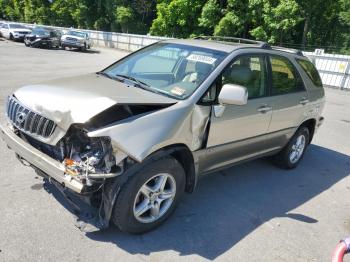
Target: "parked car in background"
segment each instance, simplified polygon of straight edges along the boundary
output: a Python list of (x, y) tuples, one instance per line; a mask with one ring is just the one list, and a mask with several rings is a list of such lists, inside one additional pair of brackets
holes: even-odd
[(1, 30), (2, 26), (5, 22), (4, 21), (0, 21), (0, 37), (2, 37)]
[(84, 51), (91, 48), (92, 44), (91, 45), (91, 41), (87, 33), (74, 30), (71, 30), (69, 31), (61, 37), (61, 46), (64, 50), (66, 47), (73, 48), (77, 48), (82, 51)]
[(32, 32), (31, 34), (26, 35), (25, 39), (24, 37), (24, 42), (26, 46), (31, 47), (41, 47), (52, 48), (54, 47), (59, 48), (61, 43), (61, 35), (62, 35), (61, 31), (52, 28), (44, 27), (35, 27)]
[(3, 23), (0, 29), (1, 35), (6, 38), (15, 41), (23, 41), (24, 37), (28, 34), (31, 33), (31, 30), (20, 24), (14, 23)]
[(325, 100), (321, 79), (314, 65), (300, 52), (273, 47), (266, 43), (244, 39), (215, 37), (210, 40), (168, 40), (145, 47), (121, 59), (102, 71), (23, 87), (8, 97), (6, 110), (8, 125), (0, 127), (0, 135), (22, 163), (32, 166), (38, 174), (61, 190), (73, 204), (76, 211), (80, 198), (80, 213), (92, 212), (94, 219), (88, 220), (99, 228), (105, 228), (111, 221), (123, 231), (134, 233), (146, 232), (158, 226), (171, 215), (185, 192), (193, 192), (200, 174), (204, 174), (260, 157), (273, 156), (279, 166), (288, 169), (297, 168), (316, 132), (324, 120), (322, 116)]

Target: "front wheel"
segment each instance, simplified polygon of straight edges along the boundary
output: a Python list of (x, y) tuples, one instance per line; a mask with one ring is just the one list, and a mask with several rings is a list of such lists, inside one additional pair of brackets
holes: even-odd
[(80, 51), (85, 52), (87, 48), (85, 43), (84, 42), (84, 46), (80, 48)]
[(275, 159), (278, 165), (286, 169), (292, 169), (296, 167), (302, 159), (304, 155), (306, 149), (309, 143), (309, 129), (306, 127), (300, 127), (282, 151), (277, 155)]
[(137, 234), (149, 231), (157, 227), (165, 221), (175, 209), (180, 199), (184, 192), (185, 186), (185, 173), (180, 163), (172, 157), (166, 157), (147, 164), (137, 172), (131, 176), (123, 186), (115, 204), (112, 217), (112, 221), (119, 227), (121, 231)]

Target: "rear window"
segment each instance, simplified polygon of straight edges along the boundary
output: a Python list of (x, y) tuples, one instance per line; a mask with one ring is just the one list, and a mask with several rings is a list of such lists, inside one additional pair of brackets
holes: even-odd
[(298, 64), (302, 67), (305, 72), (309, 77), (315, 86), (320, 87), (322, 87), (322, 81), (318, 72), (314, 65), (309, 61), (305, 60), (297, 59)]

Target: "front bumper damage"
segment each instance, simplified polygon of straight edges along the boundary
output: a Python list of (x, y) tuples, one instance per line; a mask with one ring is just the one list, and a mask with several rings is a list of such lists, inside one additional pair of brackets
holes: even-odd
[[(100, 179), (100, 184), (95, 186), (93, 189), (77, 178), (66, 173), (66, 169), (65, 165), (43, 153), (19, 137), (11, 125), (5, 126), (0, 126), (0, 136), (11, 150), (15, 152), (18, 159), (23, 163), (34, 168), (37, 174), (44, 178), (45, 184), (53, 185), (57, 193), (58, 191), (64, 198), (66, 203), (63, 205), (76, 216), (77, 220), (76, 226), (83, 231), (95, 231), (108, 227), (114, 201), (116, 197), (116, 192), (118, 192), (120, 187), (118, 184), (119, 180), (117, 176), (108, 179), (102, 178), (104, 175), (109, 176), (112, 174), (93, 174)], [(97, 198), (99, 201), (95, 202)], [(58, 198), (56, 193), (55, 197)]]

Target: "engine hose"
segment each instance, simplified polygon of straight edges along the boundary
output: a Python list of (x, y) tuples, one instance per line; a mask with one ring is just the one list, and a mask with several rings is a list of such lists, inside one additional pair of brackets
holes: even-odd
[(332, 262), (343, 262), (343, 259), (345, 254), (350, 252), (350, 238), (346, 238), (342, 240), (341, 240), (337, 245), (333, 253), (332, 260)]

